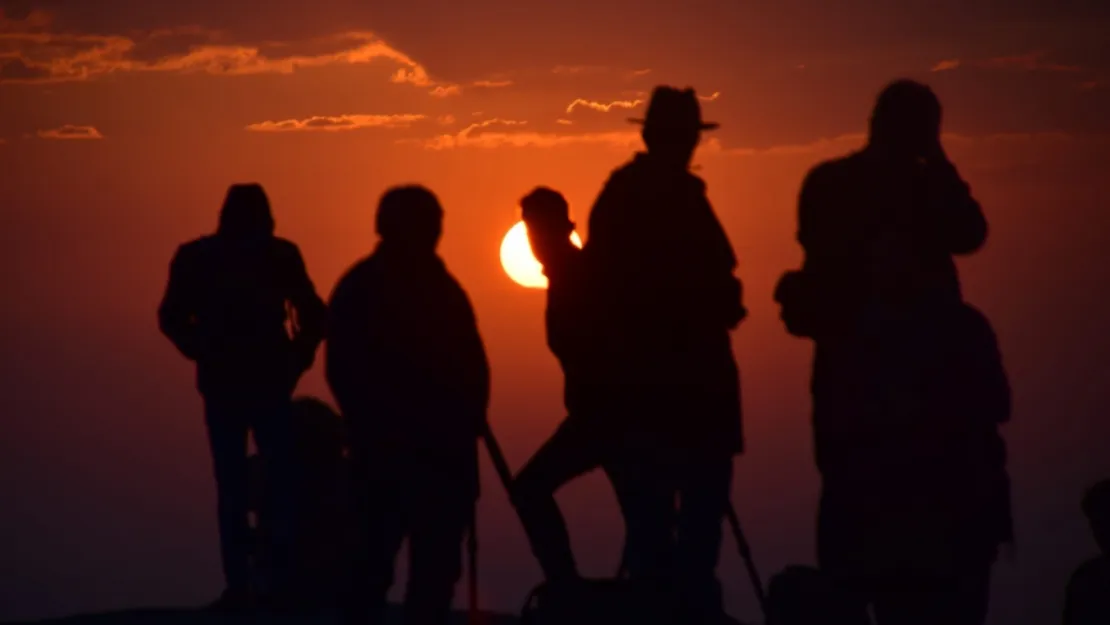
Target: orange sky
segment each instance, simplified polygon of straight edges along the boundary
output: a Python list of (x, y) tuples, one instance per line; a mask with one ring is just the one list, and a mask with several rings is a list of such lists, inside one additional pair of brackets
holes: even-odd
[[(513, 284), (498, 267), (499, 240), (517, 218), (515, 201), (538, 183), (563, 190), (583, 231), (589, 206), (609, 171), (631, 156), (640, 141), (625, 118), (642, 113), (644, 96), (658, 82), (698, 88), (706, 117), (722, 123), (695, 160), (736, 249), (752, 315), (734, 337), (743, 380), (749, 453), (737, 462), (735, 499), (766, 576), (790, 562), (810, 562), (817, 481), (810, 453), (807, 386), (810, 345), (786, 336), (770, 298), (775, 279), (801, 259), (793, 238), (796, 189), (809, 166), (860, 146), (873, 95), (890, 78), (908, 75), (931, 83), (946, 104), (946, 147), (988, 212), (993, 236), (983, 252), (961, 264), (968, 298), (992, 316), (1016, 387), (1017, 412), (1008, 431), (1016, 493), (1018, 557), (998, 566), (993, 622), (1032, 623), (1056, 618), (1067, 573), (1093, 550), (1077, 506), (1086, 484), (1108, 474), (1110, 343), (1100, 325), (1110, 315), (1106, 164), (1110, 162), (1110, 6), (1100, 0), (1025, 3), (906, 0), (731, 2), (716, 0), (523, 3), (507, 0), (374, 2), (280, 0), (261, 11), (208, 0), (181, 3), (0, 1), (0, 201), (4, 232), (0, 348), (6, 356), (0, 384), (8, 401), (0, 428), (0, 619), (207, 600), (219, 585), (212, 484), (200, 410), (190, 367), (157, 332), (154, 313), (175, 245), (212, 230), (228, 183), (260, 181), (271, 194), (280, 234), (299, 242), (319, 291), (326, 296), (344, 268), (371, 249), (373, 205), (388, 185), (421, 182), (438, 192), (447, 214), (441, 253), (473, 299), (494, 370), (492, 420), (514, 465), (522, 463), (562, 417), (560, 374), (542, 339), (543, 294)], [(490, 470), (482, 503), (483, 587), (489, 606), (514, 610), (539, 574)], [(617, 513), (603, 480), (592, 476), (561, 494), (586, 571), (602, 575), (616, 565)], [(731, 541), (721, 559), (730, 605), (740, 617), (757, 614)], [(312, 371), (300, 391), (325, 394), (320, 371)]]

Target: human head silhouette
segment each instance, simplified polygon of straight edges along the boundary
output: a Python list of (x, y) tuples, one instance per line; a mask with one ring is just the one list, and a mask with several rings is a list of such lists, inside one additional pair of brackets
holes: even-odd
[(546, 187), (537, 187), (520, 201), (522, 209), (522, 218), (526, 227), (531, 248), (538, 261), (546, 267), (559, 249), (568, 244), (569, 238), (575, 227), (569, 216), (569, 207), (564, 197), (558, 192)]
[(421, 185), (407, 185), (392, 188), (386, 191), (379, 203), (376, 218), (376, 230), (383, 244), (392, 250), (418, 254), (430, 254), (434, 253), (442, 233), (443, 211), (438, 199), (431, 191)]
[(219, 216), (218, 233), (235, 238), (250, 238), (273, 235), (275, 225), (268, 198), (262, 186), (256, 183), (232, 184), (228, 190)]
[(938, 99), (929, 86), (911, 80), (903, 79), (888, 84), (878, 95), (870, 121), (870, 144), (888, 154), (902, 158), (913, 159), (925, 157), (939, 144), (942, 115), (942, 107)]
[(695, 91), (691, 88), (679, 89), (668, 86), (659, 86), (654, 89), (644, 118), (629, 121), (643, 125), (642, 137), (650, 155), (667, 162), (687, 167), (700, 140), (701, 131), (717, 129), (720, 124), (702, 121), (701, 110)]
[(1088, 520), (1096, 542), (1103, 553), (1110, 555), (1110, 480), (1102, 480), (1094, 485), (1086, 492), (1082, 502), (1082, 509)]

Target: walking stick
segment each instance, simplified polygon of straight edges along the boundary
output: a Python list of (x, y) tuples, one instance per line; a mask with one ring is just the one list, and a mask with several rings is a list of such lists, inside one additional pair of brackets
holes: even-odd
[(730, 501), (727, 511), (727, 515), (730, 526), (738, 547), (739, 552), (747, 570), (762, 613), (766, 616), (767, 612), (766, 597), (763, 586), (752, 555), (750, 547), (743, 533), (735, 508)]
[(483, 435), (492, 463), (499, 478), (507, 492), (511, 493), (512, 478), (512, 473), (495, 436), (487, 427)]
[[(480, 617), (477, 574), (478, 568), (477, 513), (475, 506), (475, 512), (472, 520), (467, 543), (469, 578), (468, 582), (469, 604), (469, 619), (470, 625), (479, 625)], [(483, 433), (483, 438), (497, 474), (504, 487), (508, 493), (512, 480), (512, 474), (498, 442), (493, 433), (487, 427)]]

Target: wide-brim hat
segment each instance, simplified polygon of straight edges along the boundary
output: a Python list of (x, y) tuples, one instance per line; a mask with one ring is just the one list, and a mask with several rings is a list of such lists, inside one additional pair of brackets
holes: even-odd
[(720, 127), (720, 123), (703, 121), (701, 115), (701, 107), (693, 88), (682, 89), (666, 86), (655, 87), (649, 102), (646, 114), (643, 118), (629, 118), (629, 122), (650, 127), (666, 127), (680, 129), (713, 130)]

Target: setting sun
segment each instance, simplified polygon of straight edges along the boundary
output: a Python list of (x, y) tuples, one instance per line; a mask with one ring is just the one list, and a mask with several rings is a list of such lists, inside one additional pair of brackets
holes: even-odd
[[(512, 280), (525, 287), (543, 289), (547, 288), (548, 282), (542, 271), (542, 266), (535, 257), (531, 249), (527, 234), (526, 226), (523, 221), (518, 221), (506, 234), (502, 242), (500, 250), (500, 257), (503, 268)], [(572, 232), (570, 239), (575, 246), (582, 248), (582, 241), (577, 232)]]

